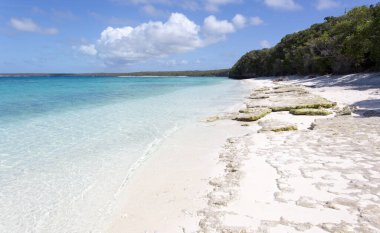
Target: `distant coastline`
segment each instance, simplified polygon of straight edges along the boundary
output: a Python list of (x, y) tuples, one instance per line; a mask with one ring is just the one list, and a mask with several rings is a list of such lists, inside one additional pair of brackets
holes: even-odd
[(166, 76), (170, 76), (197, 77), (197, 76), (201, 77), (205, 77), (209, 76), (212, 77), (228, 77), (229, 69), (220, 69), (218, 70), (205, 70), (183, 71), (155, 71), (139, 72), (117, 73), (0, 73), (0, 77), (24, 77), (28, 76), (37, 77), (61, 77), (70, 76), (68, 77), (81, 76), (104, 77), (104, 76), (111, 77), (123, 76), (126, 77), (136, 77), (136, 76), (140, 77), (145, 76), (145, 77)]

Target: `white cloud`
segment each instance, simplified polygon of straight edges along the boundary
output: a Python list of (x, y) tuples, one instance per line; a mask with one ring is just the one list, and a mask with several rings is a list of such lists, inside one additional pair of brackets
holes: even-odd
[(79, 48), (79, 52), (80, 50), (83, 54), (92, 55), (96, 55), (97, 53), (97, 51), (94, 44), (90, 44), (88, 45), (81, 45)]
[(255, 25), (253, 26), (257, 26), (263, 24), (264, 22), (260, 17), (256, 16), (255, 17), (251, 17), (250, 20), (250, 24)]
[(109, 65), (126, 64), (138, 61), (143, 61), (152, 58), (164, 57), (169, 55), (181, 53), (189, 51), (206, 46), (224, 39), (228, 33), (232, 33), (236, 31), (235, 25), (227, 20), (219, 20), (214, 16), (210, 16), (205, 18), (203, 26), (199, 26), (182, 14), (178, 13), (173, 13), (166, 22), (159, 21), (144, 23), (134, 27), (119, 27), (121, 28), (108, 27), (102, 32), (100, 37), (95, 44), (86, 44), (76, 48), (81, 52), (88, 55), (95, 55)]
[(318, 10), (322, 10), (334, 8), (338, 7), (340, 5), (339, 2), (332, 0), (318, 0), (317, 3), (316, 7)]
[(238, 3), (241, 1), (237, 0), (206, 0), (205, 7), (206, 10), (211, 12), (215, 12), (219, 11), (219, 7), (223, 5), (225, 5), (233, 3)]
[(289, 10), (294, 10), (301, 9), (301, 6), (296, 3), (295, 0), (264, 0), (264, 2), (267, 6), (278, 9)]
[(261, 42), (260, 40), (260, 44), (261, 48), (270, 48), (271, 46), (270, 42), (266, 40), (262, 40)]
[(180, 64), (185, 65), (189, 64), (189, 61), (187, 60), (182, 60), (181, 59)]
[(236, 14), (232, 20), (232, 22), (237, 28), (241, 28), (245, 27), (247, 20), (244, 16), (240, 14)]
[(32, 20), (31, 19), (23, 18), (22, 19), (16, 18), (11, 18), (10, 22), (10, 26), (19, 31), (29, 32), (47, 34), (51, 35), (59, 33), (57, 32), (59, 31), (55, 28), (45, 28), (41, 27)]
[(15, 29), (21, 31), (33, 32), (37, 32), (39, 29), (38, 25), (34, 23), (31, 19), (22, 19), (12, 18), (10, 21), (11, 26)]
[(203, 34), (205, 35), (203, 41), (204, 44), (210, 44), (218, 42), (225, 39), (227, 34), (228, 34), (232, 33), (236, 31), (235, 25), (227, 20), (219, 20), (214, 16), (212, 15), (205, 18), (203, 28)]
[(179, 61), (174, 59), (170, 59), (172, 60), (161, 61), (163, 62), (160, 62), (167, 66), (181, 66), (188, 65), (189, 63), (189, 61), (188, 60), (184, 60), (184, 59)]
[(162, 65), (169, 66), (177, 66), (178, 64), (177, 60), (173, 59), (169, 60), (165, 60), (159, 61)]
[(200, 31), (200, 27), (183, 15), (178, 13), (173, 13), (170, 17), (168, 21), (164, 23), (159, 21), (144, 23), (135, 27), (129, 27), (117, 28), (109, 27), (102, 32), (99, 40), (97, 41), (96, 48), (99, 58), (100, 58), (109, 64), (126, 63), (148, 59), (154, 57), (160, 57), (172, 54), (180, 53), (192, 50), (203, 46), (202, 41), (199, 36)]
[(230, 33), (235, 32), (235, 28), (233, 24), (227, 20), (219, 20), (214, 16), (212, 15), (205, 18), (204, 23), (204, 30), (206, 34), (221, 35), (227, 34)]

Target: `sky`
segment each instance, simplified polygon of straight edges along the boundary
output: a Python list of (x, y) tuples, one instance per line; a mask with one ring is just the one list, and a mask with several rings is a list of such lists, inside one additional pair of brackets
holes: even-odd
[(285, 35), (305, 29), (313, 24), (323, 22), (325, 17), (342, 15), (346, 11), (356, 6), (375, 4), (380, 1), (367, 0), (193, 0), (28, 0), (0, 0), (0, 73), (42, 72), (53, 73), (108, 72), (120, 72), (182, 70), (203, 70), (229, 68), (243, 55), (250, 50), (272, 47)]

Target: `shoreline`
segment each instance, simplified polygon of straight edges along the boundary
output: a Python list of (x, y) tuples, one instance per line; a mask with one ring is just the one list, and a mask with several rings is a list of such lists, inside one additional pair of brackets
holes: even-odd
[[(244, 132), (236, 129), (231, 122), (222, 122), (218, 127), (210, 126), (206, 123), (199, 123), (188, 126), (176, 132), (161, 145), (154, 154), (137, 169), (129, 181), (125, 193), (126, 197), (123, 209), (108, 232), (180, 232), (182, 227), (195, 230), (197, 226), (199, 219), (197, 212), (206, 202), (203, 191), (208, 189), (208, 184), (207, 179), (217, 173), (221, 168), (213, 166), (217, 162), (219, 147), (228, 137), (232, 129), (236, 135)], [(197, 138), (192, 137), (197, 134)], [(193, 150), (188, 150), (190, 146)], [(182, 142), (189, 141), (185, 144)], [(175, 221), (176, 225), (172, 225)]]
[[(156, 221), (156, 215), (149, 215), (147, 219), (142, 220), (143, 216), (148, 215), (147, 213), (141, 211), (148, 209), (145, 203), (145, 208), (137, 207), (134, 202), (142, 203), (149, 198), (149, 194), (155, 196), (162, 187), (156, 186), (156, 189), (151, 189), (152, 183), (156, 184), (165, 185), (165, 174), (160, 174), (161, 169), (169, 174), (180, 173), (178, 168), (182, 166), (184, 161), (180, 160), (178, 151), (185, 152), (181, 157), (186, 161), (194, 164), (201, 163), (204, 155), (212, 154), (215, 156), (207, 158), (208, 165), (213, 166), (218, 153), (219, 147), (227, 138), (228, 131), (236, 131), (237, 134), (243, 132), (245, 128), (239, 129), (234, 122), (226, 121), (221, 123), (210, 124), (205, 115), (202, 119), (183, 125), (170, 133), (167, 137), (161, 140), (159, 144), (148, 157), (144, 158), (133, 170), (128, 177), (123, 190), (118, 196), (125, 196), (119, 202), (122, 208), (116, 211), (113, 222), (106, 232), (149, 232), (140, 223), (148, 220), (149, 216), (153, 217), (150, 221)], [(226, 113), (239, 110), (243, 105), (241, 102), (249, 91), (245, 84), (245, 80), (237, 80), (240, 84), (242, 93), (239, 101), (225, 106), (222, 112)], [(197, 190), (203, 190), (207, 185), (207, 181), (199, 179), (194, 182), (192, 181), (187, 185), (197, 186)], [(182, 211), (178, 212), (178, 207), (167, 212), (175, 212), (185, 219), (189, 218), (189, 211)], [(191, 224), (191, 228), (196, 228), (199, 217), (195, 217), (197, 209), (192, 208), (193, 210), (192, 216), (197, 220)], [(194, 206), (203, 206), (205, 197), (198, 197)], [(134, 217), (134, 224), (125, 225), (125, 218)], [(188, 148), (200, 148), (194, 151), (202, 151), (197, 153), (197, 157), (190, 157), (194, 150)], [(188, 195), (181, 192), (182, 187), (175, 189), (176, 195)], [(174, 227), (169, 229), (164, 229), (164, 232), (177, 232), (178, 228)], [(203, 136), (201, 140), (198, 136), (196, 139), (192, 138), (194, 135)], [(146, 192), (144, 199), (139, 195)], [(188, 175), (192, 176), (194, 171), (189, 171)], [(156, 231), (156, 229), (151, 228), (152, 233)], [(171, 182), (178, 182), (174, 178)], [(210, 175), (216, 171), (210, 171)], [(187, 174), (181, 174), (182, 178)], [(152, 225), (160, 224), (156, 222)], [(130, 212), (134, 214), (127, 214)], [(153, 208), (161, 209), (156, 207)], [(166, 208), (166, 206), (161, 207)]]
[[(329, 116), (294, 116), (286, 112), (273, 112), (257, 122), (283, 120), (298, 126), (298, 131), (277, 133), (256, 133), (262, 126), (255, 122), (246, 124), (221, 117), (211, 118), (210, 122), (199, 122), (178, 131), (165, 140), (155, 153), (139, 167), (128, 183), (125, 194), (125, 199), (108, 232), (223, 232), (299, 232), (330, 232), (337, 230), (359, 229), (366, 233), (377, 228), (380, 217), (372, 211), (380, 208), (380, 197), (369, 190), (355, 187), (368, 195), (366, 201), (351, 200), (350, 205), (335, 198), (346, 198), (347, 187), (337, 185), (347, 181), (356, 182), (364, 177), (359, 168), (352, 168), (356, 173), (351, 175), (340, 169), (335, 168), (327, 172), (324, 166), (312, 169), (308, 168), (310, 159), (299, 151), (305, 150), (312, 154), (320, 150), (310, 144), (316, 138), (326, 135), (333, 140), (352, 140), (343, 135), (337, 139), (328, 133), (329, 128), (324, 127), (327, 121), (340, 136), (341, 131), (338, 126), (346, 121), (351, 123), (356, 122), (363, 127), (375, 118), (364, 118), (367, 122), (361, 123), (361, 118), (335, 117), (335, 113)], [(352, 85), (352, 89), (346, 87), (352, 80), (348, 78), (333, 86), (328, 84), (333, 80), (319, 77), (319, 86), (303, 87), (312, 93), (337, 102), (338, 107), (355, 104), (378, 97), (380, 80), (374, 87), (363, 90)], [(287, 81), (275, 83), (270, 79), (243, 80), (252, 89), (278, 85), (292, 85), (313, 86), (317, 80), (303, 79), (299, 77), (292, 77)], [(323, 158), (328, 165), (339, 160), (344, 164), (353, 162), (354, 158), (337, 157)], [(361, 218), (352, 209), (358, 205), (373, 212), (369, 216)], [(333, 194), (323, 188), (328, 182), (337, 184)], [(369, 178), (375, 183), (380, 177), (380, 172), (375, 169)], [(376, 126), (372, 140), (380, 140)], [(288, 151), (281, 151), (281, 144), (289, 144)], [(365, 221), (371, 225), (368, 229), (357, 222)], [(284, 153), (290, 155), (289, 159), (284, 157), (285, 165), (280, 162)], [(308, 129), (316, 120), (317, 130)], [(331, 175), (338, 173), (341, 178), (332, 179)], [(362, 149), (363, 158), (369, 152)], [(378, 108), (376, 100), (371, 108)], [(357, 132), (348, 131), (346, 136)], [(356, 149), (348, 146), (347, 151)], [(271, 154), (274, 160), (265, 156)], [(302, 137), (309, 138), (302, 141)], [(322, 173), (317, 175), (314, 171)]]

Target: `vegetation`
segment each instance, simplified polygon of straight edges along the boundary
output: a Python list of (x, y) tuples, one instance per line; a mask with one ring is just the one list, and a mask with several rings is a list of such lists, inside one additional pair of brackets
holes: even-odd
[(275, 47), (269, 49), (257, 50), (252, 51), (244, 55), (232, 68), (229, 74), (230, 78), (249, 78), (259, 76), (268, 76), (289, 75), (298, 74), (302, 75), (319, 74), (339, 74), (368, 71), (380, 71), (380, 3), (375, 5), (358, 7), (353, 9), (344, 15), (339, 17), (326, 17), (324, 23), (312, 25), (309, 29), (285, 36)]
[(285, 122), (274, 120), (265, 120), (267, 121), (263, 121), (259, 122), (259, 124), (262, 128), (258, 131), (261, 132), (267, 132), (271, 131), (274, 132), (278, 132), (291, 131), (298, 130), (297, 125), (292, 124)]
[(256, 121), (264, 117), (272, 112), (271, 109), (267, 108), (249, 108), (247, 109), (242, 110), (238, 111), (240, 112), (238, 116), (234, 118), (234, 120), (247, 122)]
[(337, 105), (336, 104), (335, 102), (326, 101), (320, 98), (321, 102), (307, 103), (291, 104), (287, 105), (273, 106), (269, 107), (271, 108), (273, 112), (286, 111), (290, 111), (296, 109), (311, 109), (330, 108), (331, 108)]
[(303, 108), (301, 109), (293, 109), (289, 110), (290, 113), (294, 115), (303, 115), (320, 116), (324, 116), (332, 114), (332, 113), (326, 110), (321, 108), (321, 109)]
[(290, 131), (294, 131), (298, 129), (297, 126), (291, 125), (290, 126), (286, 126), (272, 129), (271, 131), (276, 132), (281, 132)]

